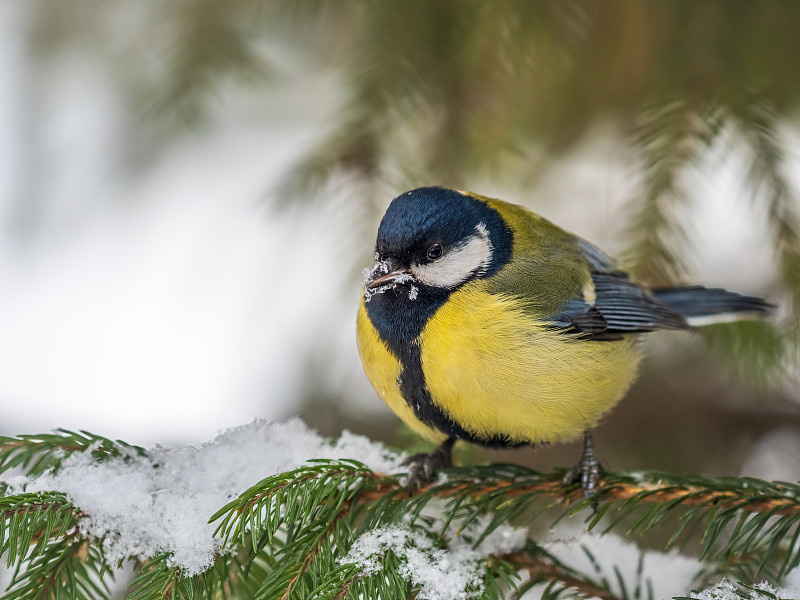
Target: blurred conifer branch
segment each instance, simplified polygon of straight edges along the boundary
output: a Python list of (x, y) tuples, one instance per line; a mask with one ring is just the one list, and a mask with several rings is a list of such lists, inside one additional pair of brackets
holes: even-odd
[(753, 158), (748, 180), (752, 186), (754, 198), (762, 201), (768, 213), (768, 221), (774, 237), (774, 247), (785, 292), (789, 297), (795, 315), (800, 315), (800, 207), (786, 178), (786, 154), (779, 133), (779, 116), (773, 104), (757, 99), (753, 99), (735, 107), (739, 128), (751, 147)]
[(687, 193), (682, 189), (680, 178), (689, 167), (698, 162), (715, 139), (720, 129), (719, 113), (712, 108), (700, 109), (681, 99), (641, 111), (639, 127), (634, 131), (634, 140), (643, 164), (641, 168), (643, 179), (641, 195), (634, 203), (631, 210), (634, 214), (629, 227), (631, 241), (622, 262), (636, 277), (653, 285), (668, 285), (682, 278), (686, 272), (682, 259), (686, 234), (675, 210), (676, 206), (687, 201)]
[[(266, 55), (257, 47), (265, 41), (286, 45), (292, 51), (344, 70), (348, 93), (329, 135), (292, 174), (291, 180), (303, 189), (316, 186), (340, 168), (362, 177), (388, 177), (395, 168), (418, 180), (433, 177), (444, 185), (459, 185), (478, 171), (500, 176), (508, 156), (528, 156), (533, 148), (546, 148), (550, 160), (579, 141), (596, 122), (611, 121), (641, 149), (647, 190), (641, 203), (649, 205), (664, 192), (676, 201), (685, 194), (674, 186), (675, 173), (696, 161), (729, 118), (740, 123), (756, 154), (752, 176), (758, 180), (769, 171), (771, 187), (782, 196), (792, 197), (777, 170), (764, 170), (784, 160), (782, 147), (775, 143), (777, 122), (791, 118), (800, 102), (800, 82), (793, 76), (800, 47), (800, 6), (778, 0), (742, 2), (675, 0), (653, 3), (600, 0), (518, 2), (503, 0), (489, 4), (480, 1), (379, 3), (362, 2), (330, 3), (311, 0), (235, 0), (222, 7), (210, 0), (182, 0), (167, 7), (155, 5), (132, 9), (119, 0), (96, 12), (93, 3), (79, 0), (76, 8), (55, 8), (39, 0), (34, 39), (40, 54), (53, 55), (67, 43), (85, 43), (88, 36), (124, 49), (106, 58), (119, 66), (120, 77), (139, 72), (140, 96), (149, 107), (156, 97), (162, 110), (201, 115), (205, 98), (230, 78), (270, 82)], [(125, 38), (124, 19), (133, 17), (150, 37), (147, 44)], [(673, 261), (672, 252), (661, 251), (658, 260)], [(786, 215), (775, 207), (776, 219)], [(137, 51), (142, 64), (134, 64)]]
[(156, 116), (154, 130), (165, 132), (165, 118), (188, 123), (202, 118), (214, 97), (232, 82), (278, 84), (284, 76), (268, 48), (283, 47), (308, 68), (338, 68), (344, 76), (344, 101), (317, 146), (288, 174), (278, 196), (284, 201), (303, 201), (341, 176), (368, 183), (358, 200), (373, 209), (382, 204), (377, 190), (433, 183), (461, 187), (478, 177), (523, 181), (586, 138), (598, 123), (609, 125), (638, 153), (642, 186), (627, 215), (631, 242), (625, 257), (632, 268), (649, 283), (673, 283), (684, 275), (684, 251), (691, 241), (677, 209), (690, 202), (700, 202), (682, 183), (686, 171), (699, 165), (723, 131), (733, 131), (752, 149), (752, 166), (747, 177), (773, 235), (782, 290), (790, 300), (792, 338), (796, 340), (800, 311), (800, 247), (797, 194), (786, 179), (786, 170), (799, 166), (788, 158), (778, 129), (795, 119), (800, 102), (800, 85), (794, 58), (800, 54), (800, 4), (778, 0), (747, 2), (676, 0), (637, 2), (618, 0), (455, 2), (323, 2), (316, 0), (235, 0), (223, 6), (212, 0), (184, 0), (168, 5), (107, 2), (100, 10), (86, 0), (65, 8), (38, 0), (33, 38), (39, 55), (56, 57), (66, 44), (87, 44), (88, 39), (113, 50), (105, 56), (134, 104)]
[[(165, 554), (147, 558), (127, 557), (138, 564), (139, 574), (128, 589), (128, 600), (188, 598), (410, 598), (420, 591), (404, 572), (405, 557), (397, 546), (378, 550), (379, 571), (345, 559), (360, 537), (393, 525), (414, 533), (407, 540), (417, 553), (434, 555), (459, 536), (476, 549), (500, 526), (552, 525), (554, 519), (583, 515), (588, 530), (624, 532), (629, 538), (656, 531), (671, 532), (666, 546), (699, 543), (704, 569), (698, 584), (718, 582), (721, 575), (734, 576), (747, 587), (766, 579), (776, 584), (800, 563), (800, 485), (747, 478), (720, 478), (652, 472), (606, 475), (597, 497), (586, 499), (579, 488), (562, 486), (563, 470), (544, 474), (521, 467), (506, 465), (448, 469), (446, 479), (424, 487), (409, 497), (401, 477), (376, 473), (354, 460), (317, 460), (292, 471), (271, 476), (259, 482), (211, 516), (222, 543), (211, 567), (196, 575), (186, 574)], [(12, 491), (5, 485), (0, 500), (0, 553), (15, 573), (3, 598), (107, 598), (113, 566), (104, 556), (102, 539), (89, 539), (80, 524), (87, 516), (61, 493)], [(544, 598), (591, 597), (614, 599), (640, 598), (647, 585), (640, 562), (635, 581), (627, 580), (616, 570), (614, 585), (602, 573), (591, 551), (584, 549), (594, 566), (588, 573), (560, 561), (529, 534), (517, 549), (472, 559), (480, 583), (473, 589), (486, 599), (517, 598), (534, 585), (545, 585)], [(108, 449), (129, 447), (94, 435), (65, 433), (3, 439), (0, 454), (5, 470), (21, 466), (24, 474), (41, 474), (39, 457), (48, 457), (58, 437), (70, 453), (106, 449), (94, 455), (97, 462), (125, 459)], [(526, 571), (530, 578), (522, 582), (518, 572)], [(74, 444), (91, 439), (92, 445)]]

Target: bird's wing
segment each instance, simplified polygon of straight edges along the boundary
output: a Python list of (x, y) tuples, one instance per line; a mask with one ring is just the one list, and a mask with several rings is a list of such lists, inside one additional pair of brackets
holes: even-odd
[[(684, 317), (675, 310), (657, 298), (645, 287), (631, 280), (625, 272), (618, 270), (613, 260), (600, 249), (583, 239), (567, 233), (572, 239), (550, 258), (564, 254), (566, 248), (571, 248), (565, 253), (574, 257), (567, 262), (574, 267), (571, 279), (580, 278), (582, 285), (560, 286), (558, 290), (562, 295), (560, 305), (548, 320), (555, 326), (564, 329), (565, 333), (574, 333), (586, 338), (597, 340), (619, 340), (622, 334), (653, 331), (660, 329), (685, 329), (689, 327)], [(558, 271), (557, 276), (538, 277), (539, 281), (564, 281), (565, 261), (551, 260), (546, 263)], [(574, 265), (581, 265), (575, 272)]]
[(689, 326), (680, 314), (656, 298), (644, 287), (630, 280), (603, 251), (584, 239), (565, 231), (539, 216), (510, 205), (501, 204), (505, 216), (515, 228), (515, 246), (512, 261), (498, 273), (489, 279), (489, 292), (501, 294), (510, 294), (522, 300), (525, 310), (535, 319), (546, 322), (568, 334), (577, 334), (584, 338), (600, 340), (620, 339), (621, 334), (651, 331), (657, 329), (684, 329)]
[(593, 294), (584, 294), (584, 298), (568, 300), (564, 308), (553, 319), (554, 324), (596, 339), (614, 339), (625, 333), (645, 332), (660, 329), (685, 329), (689, 327), (684, 317), (668, 306), (654, 297), (646, 288), (632, 281), (623, 272), (605, 273), (592, 272), (591, 276), (593, 285)]
[(583, 239), (575, 237), (574, 242), (586, 265), (591, 283), (583, 286), (578, 297), (569, 298), (552, 319), (553, 324), (569, 332), (581, 334), (592, 339), (603, 340), (619, 339), (622, 334), (651, 331), (659, 329), (685, 329), (689, 327), (684, 317), (652, 294), (648, 289), (630, 279), (627, 274), (617, 269), (615, 263), (605, 252)]

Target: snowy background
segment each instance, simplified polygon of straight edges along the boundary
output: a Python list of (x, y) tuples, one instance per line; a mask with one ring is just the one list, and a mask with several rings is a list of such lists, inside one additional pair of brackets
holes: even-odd
[[(56, 426), (88, 429), (139, 444), (200, 441), (225, 428), (263, 415), (279, 420), (297, 412), (308, 348), (348, 344), (346, 369), (357, 369), (349, 325), (358, 293), (346, 223), (331, 210), (277, 212), (269, 203), (269, 193), (286, 168), (306, 150), (324, 121), (326, 106), (315, 99), (335, 93), (336, 80), (325, 72), (286, 81), (263, 103), (263, 91), (226, 93), (205, 125), (156, 146), (139, 148), (138, 115), (128, 114), (103, 64), (88, 53), (66, 53), (43, 71), (31, 54), (24, 2), (5, 2), (0, 9), (0, 71), (0, 246), (0, 434), (49, 430)], [(347, 330), (348, 341), (336, 339)]]

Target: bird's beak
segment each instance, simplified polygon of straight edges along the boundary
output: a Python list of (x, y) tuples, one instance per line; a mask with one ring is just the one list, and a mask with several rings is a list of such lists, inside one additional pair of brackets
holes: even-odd
[(374, 289), (381, 286), (393, 283), (401, 283), (409, 280), (411, 276), (410, 272), (407, 270), (396, 270), (373, 278), (367, 282), (366, 287), (369, 289)]
[(364, 283), (368, 290), (376, 289), (382, 286), (397, 283), (402, 283), (412, 280), (412, 275), (408, 269), (400, 268), (392, 258), (381, 261), (377, 261), (371, 270), (365, 272)]

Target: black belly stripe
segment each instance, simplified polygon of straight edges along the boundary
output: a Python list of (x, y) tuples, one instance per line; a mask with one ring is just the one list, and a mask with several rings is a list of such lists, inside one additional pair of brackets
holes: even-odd
[(418, 339), (426, 323), (447, 299), (449, 293), (443, 290), (422, 286), (416, 300), (410, 301), (408, 297), (409, 290), (404, 286), (398, 287), (372, 296), (366, 306), (368, 316), (390, 351), (397, 356), (402, 366), (398, 386), (402, 396), (420, 421), (441, 431), (451, 437), (491, 447), (508, 447), (525, 445), (525, 442), (513, 442), (503, 436), (480, 437), (465, 429), (447, 415), (433, 401), (425, 380), (421, 359), (421, 350)]
[(425, 381), (421, 360), (421, 349), (417, 343), (413, 343), (410, 353), (401, 359), (402, 369), (398, 386), (403, 397), (412, 409), (419, 420), (428, 425), (435, 427), (450, 437), (460, 439), (490, 447), (508, 447), (526, 445), (522, 442), (512, 442), (505, 436), (480, 437), (465, 429), (447, 415), (433, 402)]

